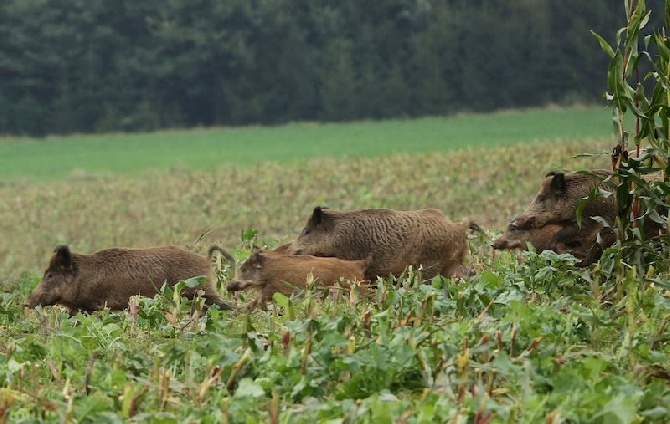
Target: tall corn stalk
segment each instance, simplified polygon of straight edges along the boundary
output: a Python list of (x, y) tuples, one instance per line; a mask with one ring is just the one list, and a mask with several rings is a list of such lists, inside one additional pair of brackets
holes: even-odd
[[(624, 258), (634, 265), (644, 265), (644, 255), (640, 254), (646, 239), (651, 238), (668, 240), (668, 206), (670, 198), (670, 188), (667, 169), (670, 152), (669, 132), (670, 128), (670, 41), (666, 35), (666, 29), (670, 22), (670, 0), (666, 0), (663, 11), (648, 11), (644, 0), (623, 0), (627, 24), (616, 32), (616, 45), (612, 46), (600, 35), (593, 33), (603, 49), (611, 59), (608, 71), (608, 91), (604, 94), (612, 107), (612, 121), (617, 142), (612, 151), (612, 169), (614, 176), (605, 182), (617, 198), (617, 229), (619, 242), (627, 249)], [(642, 35), (652, 13), (665, 13), (664, 25), (648, 35)], [(627, 125), (634, 122), (631, 135)], [(630, 153), (630, 141), (635, 147)]]

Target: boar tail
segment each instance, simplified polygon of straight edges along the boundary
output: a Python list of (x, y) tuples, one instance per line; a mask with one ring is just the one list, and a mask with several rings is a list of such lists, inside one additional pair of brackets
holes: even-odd
[(213, 245), (209, 248), (208, 253), (208, 257), (211, 259), (214, 252), (217, 251), (230, 262), (234, 265), (236, 266), (237, 262), (235, 258), (223, 248), (217, 245)]

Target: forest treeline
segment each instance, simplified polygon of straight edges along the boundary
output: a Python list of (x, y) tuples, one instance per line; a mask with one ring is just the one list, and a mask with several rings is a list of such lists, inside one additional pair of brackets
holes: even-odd
[[(608, 59), (589, 30), (596, 31), (610, 41), (624, 22), (624, 11), (609, 0), (131, 0), (100, 1), (80, 0), (3, 0), (0, 9), (0, 134), (36, 135), (110, 131), (144, 131), (164, 128), (219, 125), (274, 124), (290, 121), (335, 121), (450, 114), (459, 111), (488, 111), (499, 108), (534, 106), (555, 103), (598, 101), (605, 90)], [(660, 0), (647, 2), (651, 10)]]

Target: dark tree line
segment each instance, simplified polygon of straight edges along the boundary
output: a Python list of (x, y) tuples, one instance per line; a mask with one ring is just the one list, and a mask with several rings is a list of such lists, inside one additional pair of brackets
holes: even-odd
[(486, 111), (498, 108), (542, 105), (550, 102), (597, 101), (605, 90), (608, 59), (589, 30), (608, 36), (624, 25), (624, 12), (607, 0), (128, 0), (102, 1), (76, 0), (3, 0), (0, 9), (0, 134), (32, 134), (152, 130), (161, 128), (258, 123), (272, 124), (300, 120), (334, 121), (445, 114), (463, 110)]

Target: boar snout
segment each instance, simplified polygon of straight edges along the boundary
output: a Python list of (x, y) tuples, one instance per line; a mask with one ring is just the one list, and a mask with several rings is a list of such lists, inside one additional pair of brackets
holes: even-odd
[(508, 242), (501, 237), (493, 241), (492, 245), (491, 245), (493, 249), (498, 250), (503, 250), (507, 248), (508, 244)]
[(35, 308), (37, 306), (48, 306), (57, 304), (60, 300), (59, 296), (39, 291), (34, 291), (27, 300), (27, 306), (31, 308)]

